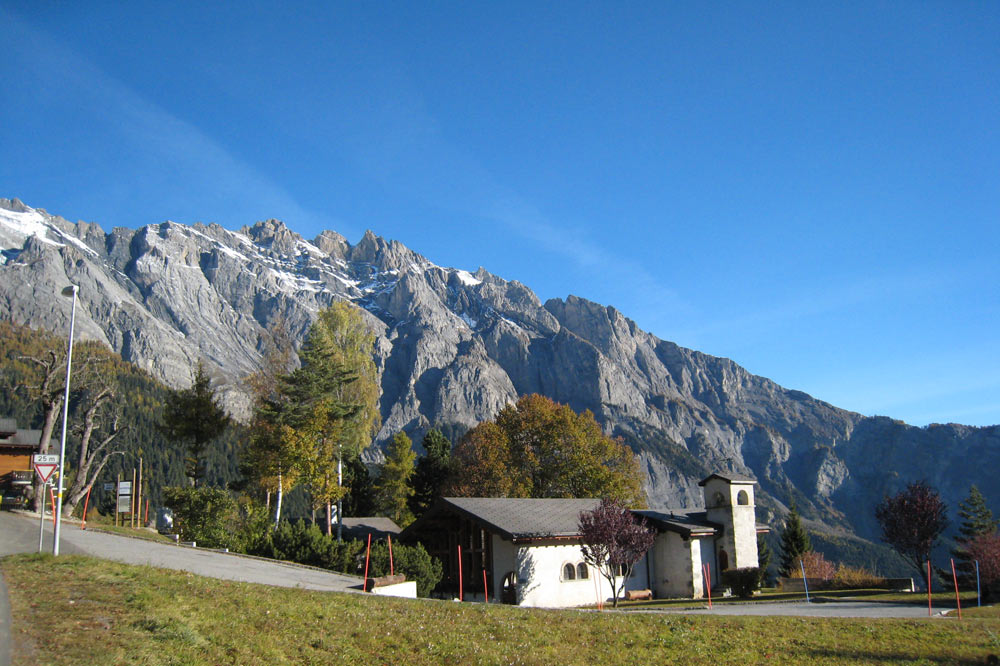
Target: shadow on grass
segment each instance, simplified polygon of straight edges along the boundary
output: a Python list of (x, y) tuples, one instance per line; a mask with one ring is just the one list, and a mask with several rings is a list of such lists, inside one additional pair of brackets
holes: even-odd
[(943, 655), (929, 656), (925, 654), (919, 655), (912, 653), (895, 652), (889, 653), (863, 653), (855, 650), (828, 648), (810, 648), (804, 651), (804, 661), (807, 653), (809, 658), (816, 659), (829, 660), (840, 663), (929, 663), (952, 664), (958, 663), (1000, 665), (1000, 658), (997, 654), (985, 653), (977, 658), (960, 658), (954, 655)]
[[(884, 590), (863, 589), (859, 590), (824, 590), (816, 594), (811, 594), (808, 600), (814, 603), (822, 603), (860, 601), (875, 603), (922, 605), (927, 605), (927, 595), (919, 592), (909, 593), (888, 592)], [(708, 603), (708, 599), (656, 599), (645, 601), (619, 602), (619, 609), (628, 610), (641, 610), (660, 608), (705, 608)], [(713, 604), (769, 603), (785, 602), (806, 602), (806, 595), (801, 592), (784, 593), (780, 592), (765, 592), (748, 599), (733, 597), (712, 598)], [(932, 600), (934, 611), (956, 609), (954, 595), (935, 593)], [(976, 606), (976, 598), (974, 594), (964, 593), (960, 596), (963, 609)]]

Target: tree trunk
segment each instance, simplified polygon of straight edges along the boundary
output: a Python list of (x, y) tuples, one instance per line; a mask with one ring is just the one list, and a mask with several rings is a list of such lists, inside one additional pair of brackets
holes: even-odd
[(274, 529), (277, 529), (280, 522), (282, 506), (283, 492), (283, 477), (279, 467), (278, 480), (278, 486), (276, 496), (276, 507)]
[(116, 417), (112, 422), (109, 433), (92, 450), (90, 445), (93, 435), (97, 428), (97, 415), (102, 405), (112, 400), (114, 396), (110, 389), (104, 388), (95, 398), (84, 414), (84, 425), (78, 458), (76, 476), (73, 483), (67, 491), (63, 506), (63, 516), (69, 517), (79, 502), (89, 491), (107, 463), (112, 453), (106, 450), (109, 445), (122, 432)]

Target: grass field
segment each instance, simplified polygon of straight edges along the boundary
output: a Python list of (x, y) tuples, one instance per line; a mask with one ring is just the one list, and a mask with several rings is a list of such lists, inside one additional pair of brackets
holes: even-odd
[(125, 565), (84, 557), (21, 555), (0, 560), (9, 591), (14, 619), (15, 664), (590, 664), (823, 664), (986, 663), (990, 654), (1000, 655), (1000, 616), (989, 608), (965, 619), (888, 620), (814, 619), (778, 617), (720, 617), (581, 611), (548, 611), (499, 606), (303, 591), (207, 579), (181, 572)]

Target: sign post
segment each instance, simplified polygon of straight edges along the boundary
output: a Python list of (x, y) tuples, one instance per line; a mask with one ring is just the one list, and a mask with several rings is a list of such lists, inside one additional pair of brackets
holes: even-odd
[(59, 456), (50, 454), (34, 454), (32, 460), (33, 467), (35, 471), (42, 483), (40, 491), (42, 496), (40, 506), (40, 519), (38, 552), (42, 553), (43, 540), (44, 520), (45, 500), (46, 488), (53, 473), (58, 466), (59, 462)]
[(48, 484), (53, 473), (59, 464), (59, 456), (50, 454), (33, 454), (33, 466), (40, 479), (43, 484)]

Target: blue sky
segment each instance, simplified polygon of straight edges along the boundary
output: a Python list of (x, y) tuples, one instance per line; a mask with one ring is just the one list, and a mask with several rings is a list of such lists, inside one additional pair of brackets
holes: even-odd
[(170, 220), (216, 222), (232, 229), (274, 216), (310, 239), (327, 227), (356, 242), (366, 228), (405, 244), (441, 265), (489, 271), (528, 284), (543, 300), (573, 294), (613, 306), (661, 338), (736, 361), (751, 371), (845, 408), (914, 422), (1000, 423), (1000, 37), (1000, 4), (993, 2), (649, 2), (196, 3), (0, 1), (0, 195), (109, 228)]

